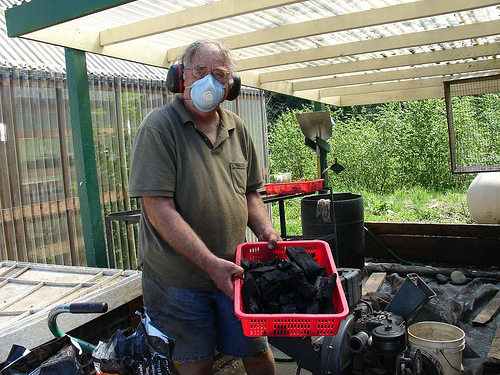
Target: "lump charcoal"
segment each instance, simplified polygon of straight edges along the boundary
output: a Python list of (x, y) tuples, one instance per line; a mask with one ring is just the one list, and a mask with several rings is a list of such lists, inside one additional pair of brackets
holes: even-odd
[[(258, 309), (258, 303), (255, 301), (259, 299), (260, 293), (256, 280), (252, 274), (249, 273), (245, 275), (244, 281), (242, 285), (241, 292), (243, 305), (246, 311), (250, 313), (250, 311), (255, 310), (256, 306)], [(257, 306), (253, 305), (257, 304)]]
[(281, 294), (280, 293), (279, 300), (279, 304), (282, 306), (293, 304), (295, 304), (297, 299), (297, 295), (295, 289), (288, 289)]
[(289, 271), (288, 272), (289, 277), (289, 281), (291, 285), (296, 286), (304, 280), (306, 280), (305, 277), (304, 272), (297, 266), (292, 264)]
[(276, 267), (271, 265), (267, 265), (263, 264), (263, 265), (257, 267), (253, 267), (250, 271), (255, 277), (262, 275), (264, 275), (271, 272), (277, 271)]
[[(245, 281), (242, 287), (242, 296), (245, 309), (248, 313), (283, 313), (287, 314), (300, 313), (312, 314), (333, 312), (331, 297), (334, 290), (337, 275), (333, 274), (330, 278), (326, 277), (326, 270), (316, 262), (308, 252), (301, 246), (297, 246), (298, 250), (291, 247), (285, 249), (289, 259), (282, 259), (276, 258), (264, 262), (260, 261), (253, 263), (249, 261), (242, 262), (242, 266), (245, 270)], [(244, 285), (248, 278), (251, 280), (247, 286)], [(329, 311), (322, 311), (324, 309)]]
[(272, 283), (276, 283), (284, 281), (286, 281), (289, 279), (289, 275), (286, 273), (279, 270), (274, 267), (273, 266), (273, 270), (270, 270), (262, 275), (268, 282)]
[(283, 314), (294, 314), (299, 313), (296, 306), (291, 304), (289, 305), (284, 305), (280, 307), (280, 313)]
[(247, 259), (242, 259), (241, 262), (241, 267), (244, 269), (245, 273), (249, 271), (254, 265), (254, 263)]
[(312, 257), (302, 246), (299, 245), (294, 248), (291, 246), (286, 247), (286, 253), (290, 260), (296, 264), (304, 271), (306, 278), (310, 281), (314, 282), (318, 276), (326, 276), (326, 272), (324, 268), (315, 261)]
[(323, 313), (336, 313), (332, 303), (332, 296), (336, 287), (337, 274), (334, 273), (328, 277), (318, 277), (315, 285), (317, 289), (317, 300), (319, 304), (319, 310)]
[(314, 300), (310, 303), (309, 303), (306, 309), (305, 313), (308, 314), (317, 314), (321, 313), (320, 308), (319, 302), (316, 300)]
[(258, 299), (254, 297), (251, 297), (248, 304), (248, 308), (245, 309), (245, 311), (249, 314), (254, 314), (265, 313), (265, 311), (261, 306)]
[(260, 297), (261, 295), (262, 300), (267, 302), (278, 299), (279, 295), (282, 291), (286, 284), (285, 282), (276, 282), (268, 281), (264, 276), (257, 278), (260, 292)]
[(302, 278), (296, 287), (297, 289), (298, 294), (302, 297), (307, 300), (311, 300), (315, 298), (317, 293), (317, 289), (304, 278), (306, 277), (302, 277)]

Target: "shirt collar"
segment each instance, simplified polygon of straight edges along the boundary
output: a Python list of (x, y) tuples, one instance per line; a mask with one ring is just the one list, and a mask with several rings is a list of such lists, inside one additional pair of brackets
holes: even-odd
[(171, 104), (172, 106), (179, 116), (183, 124), (192, 123), (193, 123), (191, 117), (185, 107), (183, 103), (182, 94), (178, 94), (174, 96), (174, 99)]
[[(173, 101), (172, 100), (172, 105), (175, 110), (178, 114), (183, 124), (191, 123), (193, 124), (194, 122), (188, 112), (184, 105), (183, 101), (182, 94), (176, 94)], [(223, 107), (219, 107), (218, 111), (220, 119), (222, 125), (222, 129), (228, 131), (235, 128), (235, 123), (228, 116), (227, 112)]]

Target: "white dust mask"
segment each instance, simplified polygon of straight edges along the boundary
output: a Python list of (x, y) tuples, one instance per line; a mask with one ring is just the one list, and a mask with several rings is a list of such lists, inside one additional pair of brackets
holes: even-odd
[(191, 100), (186, 100), (186, 102), (192, 102), (197, 109), (203, 112), (209, 112), (216, 108), (223, 100), (225, 93), (225, 88), (223, 84), (217, 81), (210, 73), (203, 78), (196, 81), (191, 85), (184, 88), (191, 88)]

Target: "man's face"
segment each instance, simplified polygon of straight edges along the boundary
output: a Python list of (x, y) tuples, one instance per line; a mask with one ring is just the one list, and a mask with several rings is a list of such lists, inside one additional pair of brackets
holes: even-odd
[[(223, 55), (217, 46), (211, 44), (207, 44), (199, 49), (192, 57), (189, 65), (185, 67), (185, 77), (184, 86), (191, 86), (196, 80), (201, 79), (207, 74), (211, 74), (222, 83), (226, 84), (229, 79), (229, 67), (224, 62)], [(184, 89), (183, 98), (186, 99), (191, 99), (190, 93), (191, 89)]]

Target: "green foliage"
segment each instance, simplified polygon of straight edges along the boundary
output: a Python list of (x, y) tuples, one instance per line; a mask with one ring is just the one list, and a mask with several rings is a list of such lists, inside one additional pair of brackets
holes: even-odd
[(268, 91), (264, 92), (266, 100), (267, 116), (268, 121), (272, 124), (276, 123), (281, 115), (285, 112), (289, 110), (293, 111), (297, 110), (301, 110), (306, 105), (312, 106), (312, 102), (307, 100), (274, 92)]
[[(450, 190), (465, 192), (474, 176), (468, 175), (455, 175), (451, 173), (450, 162), (448, 130), (444, 100), (439, 99), (426, 100), (359, 107), (347, 109), (328, 108), (335, 123), (329, 143), (332, 151), (327, 155), (329, 166), (336, 158), (346, 169), (337, 175), (330, 171), (328, 184), (337, 191), (367, 191), (388, 194), (400, 189), (410, 189), (420, 187), (433, 191), (446, 191)], [(270, 175), (281, 172), (292, 172), (292, 180), (303, 177), (312, 178), (316, 176), (316, 153), (304, 144), (305, 138), (301, 131), (295, 116), (295, 112), (312, 112), (312, 106), (305, 106), (299, 111), (284, 110), (273, 125), (269, 123)], [(474, 114), (485, 126), (496, 126), (490, 124), (498, 124), (498, 115), (487, 110), (482, 119), (478, 112)], [(481, 102), (483, 109), (486, 104)], [(476, 107), (481, 108), (477, 102)]]
[(449, 191), (445, 193), (438, 191), (434, 191), (419, 187), (409, 189), (399, 189), (389, 194), (381, 194), (375, 193), (365, 190), (360, 193), (363, 197), (364, 205), (364, 221), (413, 222), (465, 223), (473, 223), (474, 221), (468, 212), (465, 193)]
[(269, 151), (270, 157), (269, 161), (270, 165), (271, 176), (277, 173), (287, 172), (291, 172), (292, 180), (304, 177), (314, 178), (316, 173), (316, 162), (315, 153), (312, 149), (305, 145), (305, 140), (295, 116), (291, 110), (288, 109), (284, 111), (275, 124), (269, 126)]
[[(331, 152), (327, 154), (329, 166), (336, 160), (346, 168), (339, 175), (329, 171), (328, 182), (334, 191), (354, 192), (363, 195), (365, 221), (414, 221), (456, 223), (473, 223), (466, 204), (466, 192), (475, 174), (452, 174), (447, 120), (444, 99), (431, 99), (418, 101), (345, 108), (328, 107), (335, 124), (329, 142)], [(453, 98), (453, 114), (460, 165), (482, 165), (500, 164), (500, 114), (500, 94), (485, 94), (485, 95)], [(295, 112), (312, 112), (314, 106), (302, 104), (299, 108), (283, 110), (275, 122), (269, 125), (270, 175), (281, 172), (292, 172), (292, 179), (316, 177), (316, 153), (305, 145), (305, 138), (295, 117)], [(287, 236), (301, 235), (300, 198), (285, 202)], [(278, 204), (273, 204), (273, 219), (276, 229), (280, 226)]]
[[(417, 187), (410, 189), (398, 189), (388, 194), (375, 193), (367, 189), (356, 192), (363, 197), (364, 209), (364, 221), (369, 222), (418, 222), (451, 223), (470, 224), (475, 222), (467, 210), (466, 193), (451, 191), (444, 192)], [(286, 224), (287, 236), (298, 236), (302, 235), (301, 211), (300, 204), (302, 199), (298, 198), (285, 201)], [(275, 228), (281, 233), (278, 203), (274, 203), (272, 207), (272, 217)]]

